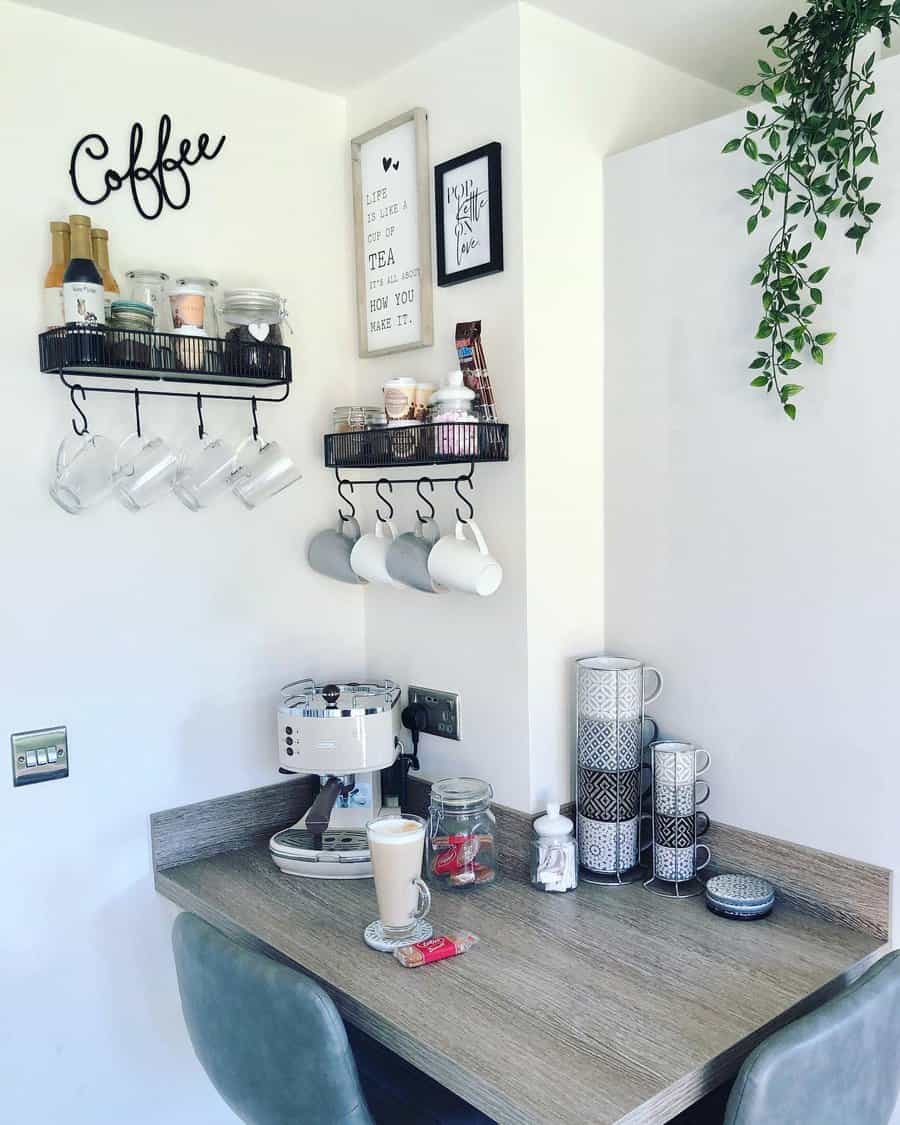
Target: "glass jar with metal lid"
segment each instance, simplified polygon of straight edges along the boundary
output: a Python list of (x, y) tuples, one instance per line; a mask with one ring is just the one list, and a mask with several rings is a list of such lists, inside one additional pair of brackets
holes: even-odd
[(115, 362), (123, 366), (131, 366), (145, 368), (150, 365), (152, 350), (152, 337), (132, 335), (135, 333), (153, 333), (155, 320), (154, 309), (150, 304), (138, 301), (116, 300), (111, 303), (108, 330), (107, 344), (109, 353)]
[(355, 432), (377, 428), (384, 428), (386, 422), (384, 410), (380, 407), (352, 406), (341, 406), (333, 408), (332, 415), (332, 433), (339, 433)]
[(226, 338), (258, 343), (283, 344), (281, 323), (287, 320), (286, 299), (273, 291), (246, 288), (225, 291), (222, 312), (224, 321), (228, 327)]
[(132, 330), (152, 332), (154, 324), (154, 310), (151, 305), (140, 301), (122, 300), (115, 300), (111, 303), (109, 327), (127, 330)]
[(428, 873), (431, 880), (453, 888), (471, 887), (489, 884), (496, 879), (496, 821), (490, 806), (494, 794), (491, 785), (479, 778), (447, 778), (437, 782), (431, 787), (428, 842)]
[(257, 289), (237, 289), (225, 291), (222, 316), (225, 323), (226, 361), (229, 367), (255, 377), (279, 376), (283, 365), (281, 354), (273, 350), (269, 345), (283, 345), (281, 323), (287, 320), (286, 299), (272, 291)]

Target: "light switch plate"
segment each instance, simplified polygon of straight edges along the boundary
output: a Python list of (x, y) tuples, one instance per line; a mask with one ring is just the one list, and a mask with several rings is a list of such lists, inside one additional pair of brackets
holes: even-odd
[(69, 759), (66, 727), (60, 726), (32, 731), (20, 732), (11, 735), (13, 785), (19, 786), (66, 777), (69, 773)]
[(425, 732), (435, 736), (460, 741), (460, 706), (458, 693), (447, 692), (410, 685), (408, 689), (408, 702), (423, 704), (428, 712), (428, 725)]

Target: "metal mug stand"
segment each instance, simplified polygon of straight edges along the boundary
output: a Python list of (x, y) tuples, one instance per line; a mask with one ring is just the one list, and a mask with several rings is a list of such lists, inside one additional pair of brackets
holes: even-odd
[[(656, 738), (656, 724), (650, 717), (645, 715), (642, 700), (638, 724), (638, 766), (622, 768), (619, 727), (622, 720), (619, 710), (619, 692), (617, 687), (615, 718), (615, 771), (610, 771), (597, 768), (595, 772), (616, 774), (616, 820), (603, 822), (615, 825), (615, 865), (619, 867), (621, 850), (621, 834), (619, 825), (633, 818), (621, 816), (622, 807), (621, 790), (623, 774), (636, 774), (638, 793), (638, 827), (637, 850), (638, 862), (628, 869), (612, 872), (597, 872), (582, 864), (579, 853), (579, 881), (602, 886), (621, 886), (634, 883), (645, 877), (648, 863), (640, 858), (652, 843), (652, 824), (649, 841), (645, 828), (647, 821), (644, 809), (644, 799), (649, 794), (642, 792), (642, 775), (645, 768), (644, 757), (643, 732), (645, 722), (652, 722)], [(580, 755), (580, 741), (582, 715), (580, 706), (576, 706), (576, 765), (575, 792), (576, 825), (582, 819), (581, 808), (582, 800), (580, 774), (583, 767)], [(576, 829), (576, 839), (580, 838), (581, 832)]]
[[(699, 878), (697, 873), (685, 880), (666, 880), (657, 875), (655, 865), (657, 802), (656, 798), (657, 776), (655, 745), (651, 745), (651, 845), (650, 849), (651, 861), (651, 875), (642, 885), (657, 896), (681, 899), (696, 897), (705, 892), (705, 881)], [(691, 753), (691, 779), (689, 783), (692, 794), (691, 811), (690, 815), (693, 827), (692, 842), (692, 854), (696, 865), (696, 851), (699, 840), (696, 827), (698, 807), (696, 801), (696, 752)], [(674, 786), (678, 785), (676, 768)]]

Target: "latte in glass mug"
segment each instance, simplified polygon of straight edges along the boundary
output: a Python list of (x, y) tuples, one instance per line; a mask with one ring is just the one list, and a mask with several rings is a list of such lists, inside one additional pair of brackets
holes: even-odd
[(397, 811), (384, 814), (367, 824), (367, 836), (372, 861), (379, 916), (386, 938), (400, 939), (412, 936), (415, 932), (417, 922), (426, 916), (430, 909), (430, 892), (421, 877), (425, 834), (425, 823), (422, 818)]

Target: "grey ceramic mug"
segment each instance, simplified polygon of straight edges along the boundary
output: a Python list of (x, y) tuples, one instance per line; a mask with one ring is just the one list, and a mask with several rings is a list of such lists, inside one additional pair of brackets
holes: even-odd
[(444, 589), (434, 582), (428, 570), (428, 559), (434, 545), (440, 537), (440, 528), (432, 518), (418, 524), (414, 532), (407, 532), (399, 536), (391, 545), (386, 556), (386, 569), (391, 578), (402, 584), (427, 593), (438, 593)]
[[(350, 556), (354, 546), (361, 534), (360, 526), (356, 518), (340, 519), (337, 527), (318, 532), (311, 541), (307, 550), (307, 560), (312, 569), (325, 576), (351, 584), (364, 584), (364, 580), (355, 573), (350, 564)], [(350, 534), (345, 534), (345, 529), (349, 529)]]

